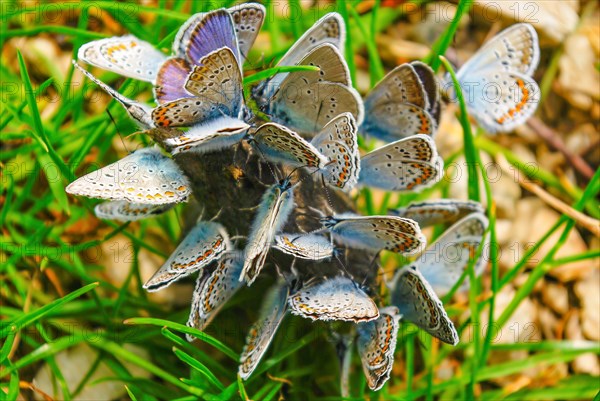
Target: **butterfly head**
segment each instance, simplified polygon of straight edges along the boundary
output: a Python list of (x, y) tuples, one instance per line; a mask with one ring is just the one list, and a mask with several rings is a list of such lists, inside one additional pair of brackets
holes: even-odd
[(338, 220), (332, 216), (328, 216), (321, 218), (320, 221), (323, 226), (327, 228), (331, 228), (337, 224), (338, 222)]

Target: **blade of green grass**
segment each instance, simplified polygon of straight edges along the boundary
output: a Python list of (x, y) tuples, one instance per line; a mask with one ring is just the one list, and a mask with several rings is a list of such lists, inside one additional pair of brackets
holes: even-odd
[[(467, 165), (468, 177), (468, 195), (470, 200), (480, 201), (479, 182), (479, 178), (477, 172), (477, 152), (474, 141), (463, 93), (455, 73), (452, 67), (446, 58), (440, 56), (439, 58), (446, 70), (450, 75), (453, 82), (455, 93), (456, 93), (460, 108), (460, 114), (459, 118), (463, 131), (463, 137), (465, 153), (465, 157)], [(461, 1), (459, 5), (467, 2)]]
[(238, 373), (237, 379), (237, 383), (239, 391), (240, 397), (243, 400), (249, 400), (249, 398), (247, 392), (243, 383), (243, 380), (239, 374)]
[(182, 361), (187, 364), (194, 369), (199, 373), (211, 384), (215, 387), (222, 391), (225, 387), (217, 378), (207, 367), (187, 353), (173, 346), (173, 351), (176, 356)]
[(204, 391), (195, 387), (186, 384), (174, 376), (140, 356), (124, 348), (118, 344), (101, 337), (97, 337), (88, 342), (89, 345), (103, 350), (110, 353), (114, 356), (132, 363), (144, 369), (160, 378), (189, 393), (198, 396), (203, 396)]
[(202, 331), (177, 323), (166, 320), (154, 318), (135, 317), (127, 319), (122, 323), (127, 324), (147, 324), (157, 326), (164, 326), (183, 333), (189, 334), (206, 343), (214, 347), (229, 357), (237, 362), (239, 359), (239, 355), (237, 354), (230, 348), (218, 340)]
[(14, 325), (19, 331), (31, 324), (40, 319), (54, 309), (59, 307), (95, 288), (100, 284), (96, 282), (87, 285), (75, 291), (40, 308), (26, 314), (22, 316), (0, 330), (0, 338), (3, 338), (10, 334), (13, 330)]
[(345, 59), (347, 63), (351, 79), (355, 86), (356, 84), (356, 66), (354, 58), (354, 51), (352, 43), (352, 35), (349, 34), (350, 26), (346, 0), (337, 0), (337, 11), (342, 17), (345, 23), (346, 28), (345, 47)]
[(473, 0), (460, 0), (454, 16), (450, 24), (444, 33), (440, 37), (433, 46), (431, 54), (428, 57), (428, 63), (436, 73), (437, 72), (442, 61), (439, 57), (444, 55), (455, 35), (459, 24), (464, 14), (467, 14), (472, 5)]
[(349, 11), (362, 35), (366, 38), (365, 43), (369, 57), (369, 64), (370, 82), (372, 88), (385, 74), (385, 73), (377, 47), (374, 36), (371, 36), (362, 22), (361, 18), (355, 8), (351, 7), (350, 6)]
[(319, 67), (315, 66), (303, 65), (297, 65), (295, 66), (278, 66), (266, 69), (254, 74), (244, 77), (244, 86), (250, 85), (254, 83), (258, 82), (271, 77), (279, 73), (285, 73), (303, 71), (320, 71)]

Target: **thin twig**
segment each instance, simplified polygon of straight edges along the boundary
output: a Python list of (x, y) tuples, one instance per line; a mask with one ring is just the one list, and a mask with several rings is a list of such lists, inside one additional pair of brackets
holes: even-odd
[(594, 176), (594, 171), (584, 159), (568, 150), (559, 134), (536, 117), (532, 117), (528, 120), (527, 124), (536, 134), (547, 142), (547, 144), (556, 150), (560, 151), (571, 165), (579, 172), (589, 180)]
[[(551, 207), (573, 219), (574, 221), (587, 229), (595, 235), (600, 237), (600, 221), (584, 214), (578, 211), (546, 191), (535, 183), (528, 181), (517, 175), (517, 180), (522, 187), (535, 195)], [(498, 157), (503, 159), (499, 164), (503, 170), (508, 171), (505, 166), (509, 165), (508, 161), (504, 159), (504, 155), (498, 155)]]

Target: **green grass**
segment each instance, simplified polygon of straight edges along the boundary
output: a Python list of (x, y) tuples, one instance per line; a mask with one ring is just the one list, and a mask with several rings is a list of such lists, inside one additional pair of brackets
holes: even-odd
[[(54, 105), (40, 96), (72, 82), (73, 69), (64, 70), (50, 58), (11, 46), (42, 36), (64, 40), (62, 47), (79, 46), (86, 41), (113, 35), (110, 31), (95, 32), (90, 29), (90, 10), (87, 3), (67, 3), (78, 19), (77, 25), (44, 22), (39, 7), (3, 8), (1, 41), (7, 48), (0, 63), (3, 82), (17, 84), (20, 93), (2, 93), (1, 140), (10, 145), (0, 153), (2, 194), (0, 288), (0, 394), (12, 401), (21, 392), (30, 397), (30, 391), (19, 389), (19, 381), (30, 382), (40, 365), (47, 363), (66, 399), (71, 399), (92, 383), (90, 378), (100, 364), (107, 365), (130, 399), (277, 400), (282, 393), (288, 399), (339, 400), (339, 368), (327, 325), (287, 316), (272, 346), (250, 380), (242, 382), (237, 375), (237, 361), (262, 293), (260, 287), (237, 295), (205, 333), (185, 326), (189, 306), (174, 307), (156, 302), (141, 288), (140, 266), (142, 253), (166, 257), (169, 251), (152, 237), (175, 244), (181, 233), (181, 206), (165, 215), (137, 224), (115, 224), (93, 218), (94, 201), (67, 196), (63, 189), (75, 176), (117, 160), (118, 134), (126, 135), (137, 130), (114, 101), (108, 108), (118, 124), (118, 130), (104, 113), (90, 113), (81, 87), (74, 87)], [(505, 399), (541, 400), (598, 398), (597, 378), (574, 374), (556, 383), (508, 394), (491, 382), (537, 366), (569, 362), (585, 353), (600, 354), (596, 342), (548, 341), (508, 344), (495, 343), (493, 330), (474, 330), (472, 341), (463, 341), (456, 347), (438, 344), (419, 331), (400, 337), (395, 364), (405, 363), (407, 369), (393, 378), (378, 395), (368, 391), (357, 357), (352, 360), (351, 399), (363, 399), (365, 395), (384, 400), (451, 399)], [(598, 249), (572, 255), (556, 257), (575, 223), (564, 214), (541, 239), (503, 274), (499, 270), (496, 247), (492, 247), (492, 262), (485, 274), (491, 276), (491, 297), (478, 299), (483, 283), (468, 269), (464, 276), (473, 283), (466, 308), (459, 308), (446, 298), (448, 309), (462, 332), (468, 332), (474, 324), (503, 327), (548, 272), (565, 263), (599, 257)], [(559, 194), (575, 208), (598, 218), (599, 171), (586, 188), (568, 187), (550, 171), (530, 168), (522, 159), (487, 135), (472, 132), (466, 109), (459, 96), (460, 118), (465, 146), (461, 153), (469, 163), (468, 198), (491, 197), (491, 189), (481, 163), (482, 155), (503, 156), (516, 170)], [(369, 13), (360, 16), (353, 2), (338, 0), (335, 6), (345, 19), (351, 35), (346, 42), (349, 70), (356, 83), (357, 66), (352, 55), (359, 51), (368, 55), (371, 86), (391, 67), (381, 62), (375, 37), (403, 14), (400, 10), (385, 8), (377, 0)], [(92, 4), (111, 15), (116, 25), (166, 49), (178, 27), (188, 16), (183, 1), (160, 1), (158, 8), (102, 1)], [(284, 18), (270, 18), (263, 28), (270, 33), (271, 54), (264, 54), (266, 60), (278, 55), (325, 11), (321, 10), (291, 22)], [(88, 344), (98, 353), (78, 386), (69, 385), (55, 356), (80, 344)], [(556, 231), (561, 233), (549, 252), (531, 271), (497, 321), (493, 319), (497, 293), (519, 277), (537, 251)], [(364, 213), (381, 214), (390, 206), (401, 206), (414, 198), (427, 198), (439, 190), (446, 193), (450, 184), (442, 181), (437, 187), (415, 196), (388, 194), (380, 199), (367, 189), (357, 196)], [(434, 45), (429, 63), (453, 71), (439, 56), (444, 55), (471, 1), (460, 1), (458, 14)], [(116, 285), (105, 277), (105, 260), (95, 259), (89, 255), (99, 250), (120, 261), (126, 272), (123, 284)], [(525, 349), (530, 355), (524, 360), (492, 363), (489, 355), (507, 353)], [(461, 363), (454, 377), (441, 380), (436, 377), (439, 366), (446, 360)], [(491, 201), (487, 209), (491, 242), (496, 242), (495, 207)], [(129, 79), (119, 87), (129, 95), (148, 94), (148, 86), (133, 88)], [(265, 69), (245, 78), (246, 85), (276, 73), (275, 69)], [(116, 239), (125, 238), (131, 245), (126, 256), (115, 254)], [(131, 371), (134, 366), (152, 375), (151, 380), (134, 376)], [(134, 345), (148, 351), (148, 359), (133, 353), (127, 346)], [(553, 62), (543, 85), (550, 88), (556, 69)], [(206, 11), (208, 2), (194, 3), (194, 12)], [(211, 7), (230, 6), (232, 1), (213, 1)], [(199, 339), (191, 345), (182, 336), (189, 333)], [(100, 77), (117, 84), (114, 73)], [(138, 24), (138, 16), (151, 17), (146, 24)], [(23, 16), (42, 17), (39, 22)], [(489, 306), (488, 316), (479, 316)], [(374, 145), (361, 141), (365, 148)]]

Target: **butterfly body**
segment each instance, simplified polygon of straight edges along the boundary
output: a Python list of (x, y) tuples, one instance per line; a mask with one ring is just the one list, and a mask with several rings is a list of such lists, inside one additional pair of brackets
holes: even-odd
[(294, 206), (293, 193), (293, 188), (289, 180), (286, 179), (281, 182), (270, 187), (263, 196), (256, 215), (255, 215), (245, 250), (245, 261), (240, 280), (246, 280), (249, 286), (256, 278), (264, 265), (269, 249), (275, 236), (281, 229), (287, 220)]

